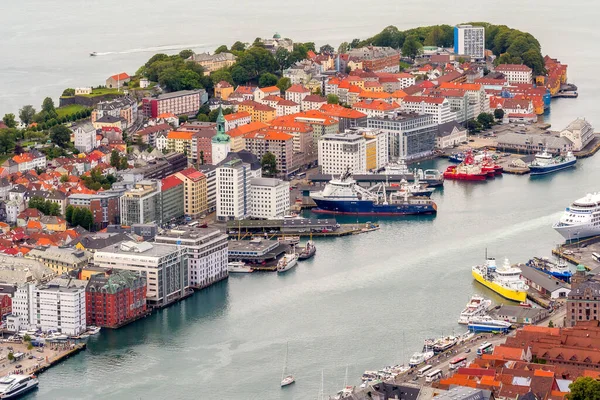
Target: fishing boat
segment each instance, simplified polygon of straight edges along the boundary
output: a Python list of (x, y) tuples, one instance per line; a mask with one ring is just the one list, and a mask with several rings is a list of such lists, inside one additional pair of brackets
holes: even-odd
[(565, 282), (570, 283), (571, 278), (573, 274), (565, 260), (560, 259), (555, 263), (551, 261), (546, 257), (534, 257), (525, 264), (539, 271), (552, 276)]
[(254, 270), (245, 263), (241, 261), (234, 261), (227, 264), (227, 268), (229, 273), (252, 273)]
[(95, 52), (90, 52), (90, 56), (97, 56), (97, 52), (93, 51)]
[(524, 302), (527, 297), (527, 291), (529, 287), (521, 277), (521, 269), (511, 266), (507, 258), (505, 260), (503, 266), (497, 269), (495, 258), (487, 258), (483, 265), (472, 266), (472, 275), (475, 280), (502, 296), (510, 300), (517, 302)]
[(287, 386), (295, 382), (295, 378), (292, 374), (287, 374), (287, 367), (289, 351), (289, 343), (286, 343), (286, 353), (284, 365), (282, 373), (281, 384), (280, 386), (283, 387)]
[(473, 317), (485, 315), (492, 303), (491, 300), (485, 298), (479, 295), (473, 295), (467, 304), (465, 308), (461, 313), (458, 322), (460, 324), (468, 324)]
[(284, 255), (279, 261), (277, 265), (277, 271), (278, 273), (282, 273), (287, 271), (293, 268), (297, 265), (298, 257), (298, 255), (294, 253), (290, 253), (288, 254), (284, 254)]
[(316, 248), (312, 240), (309, 240), (306, 244), (306, 246), (299, 252), (298, 256), (298, 260), (306, 260), (311, 258), (315, 255), (316, 251)]
[(463, 162), (465, 158), (465, 154), (461, 152), (457, 152), (459, 153), (453, 153), (448, 156), (448, 160), (451, 162), (455, 163), (459, 163)]
[(410, 196), (406, 193), (397, 193), (393, 192), (388, 195), (384, 184), (378, 184), (369, 189), (361, 188), (351, 176), (348, 169), (340, 178), (329, 181), (323, 190), (318, 192), (311, 192), (311, 197), (318, 207), (311, 211), (315, 213), (350, 215), (366, 215), (397, 216), (421, 214), (437, 214), (437, 205), (430, 198), (419, 196)]
[(546, 150), (545, 148), (544, 151), (535, 155), (535, 158), (529, 165), (530, 172), (532, 176), (552, 173), (561, 170), (575, 166), (577, 160), (573, 153), (569, 151), (564, 155), (560, 155), (555, 157)]
[(488, 316), (479, 316), (472, 318), (468, 325), (468, 329), (473, 332), (506, 332), (510, 329), (512, 324), (508, 322), (501, 320), (494, 319)]

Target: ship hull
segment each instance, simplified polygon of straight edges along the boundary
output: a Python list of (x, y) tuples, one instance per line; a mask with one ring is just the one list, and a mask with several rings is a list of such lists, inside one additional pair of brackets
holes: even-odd
[(527, 298), (527, 292), (521, 292), (508, 289), (501, 286), (496, 283), (489, 281), (485, 279), (479, 274), (472, 270), (472, 274), (475, 280), (501, 296), (507, 299), (517, 302), (525, 302)]
[(530, 170), (530, 174), (533, 176), (538, 175), (542, 175), (551, 173), (555, 172), (575, 166), (577, 160), (575, 159), (564, 163), (548, 166), (529, 166)]
[(373, 215), (390, 216), (414, 215), (423, 214), (436, 214), (437, 211), (434, 205), (391, 204), (385, 205), (379, 205), (369, 200), (332, 200), (313, 198), (318, 207), (311, 212), (325, 214), (348, 215), (369, 216)]
[(468, 329), (473, 332), (507, 332), (511, 328), (509, 327), (504, 327), (484, 324), (478, 323), (469, 323), (468, 325)]
[(484, 181), (488, 178), (488, 174), (487, 173), (477, 174), (463, 174), (459, 173), (445, 172), (444, 174), (444, 178), (446, 179), (455, 180), (478, 181)]
[(572, 275), (571, 273), (566, 273), (556, 272), (550, 271), (546, 269), (538, 267), (532, 265), (532, 269), (533, 268), (543, 273), (551, 276), (561, 280), (567, 283), (571, 283), (570, 282)]
[(577, 240), (595, 236), (600, 235), (600, 230), (598, 227), (594, 227), (591, 223), (587, 223), (583, 225), (563, 225), (555, 224), (553, 227), (557, 232), (563, 236), (565, 240)]

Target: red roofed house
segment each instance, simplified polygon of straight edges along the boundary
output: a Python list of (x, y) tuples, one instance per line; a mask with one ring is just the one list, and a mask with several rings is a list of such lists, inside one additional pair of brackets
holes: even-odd
[(456, 114), (451, 111), (449, 102), (446, 98), (442, 97), (416, 96), (407, 96), (403, 98), (401, 106), (403, 110), (408, 111), (416, 112), (420, 114), (430, 114), (434, 116), (435, 123), (439, 125), (456, 119)]
[(229, 131), (240, 126), (248, 124), (251, 122), (251, 116), (249, 112), (245, 111), (241, 111), (236, 113), (230, 114), (224, 116), (225, 120), (225, 132)]
[(130, 82), (131, 78), (128, 74), (123, 72), (112, 76), (107, 79), (106, 82), (106, 87), (109, 88), (115, 88), (119, 89), (126, 83)]
[(349, 109), (345, 107), (339, 105), (331, 104), (324, 104), (320, 109), (321, 112), (330, 117), (339, 121), (339, 129), (341, 133), (347, 129), (359, 126), (362, 122), (366, 122), (367, 114), (354, 109)]
[(244, 125), (239, 126), (227, 132), (227, 133), (231, 140), (230, 149), (231, 152), (237, 152), (241, 151), (245, 149), (245, 135), (254, 132), (258, 131), (268, 126), (266, 123), (260, 122), (251, 122), (251, 123)]
[(377, 116), (382, 117), (386, 113), (394, 111), (400, 109), (400, 106), (396, 103), (391, 104), (384, 101), (378, 100), (369, 100), (365, 101), (361, 101), (353, 104), (352, 108), (362, 113), (367, 115), (369, 117), (373, 117)]
[(509, 83), (531, 83), (533, 75), (532, 74), (532, 69), (525, 65), (515, 64), (499, 64), (494, 70), (503, 74), (507, 79)]
[(300, 105), (305, 97), (311, 94), (309, 89), (301, 85), (293, 85), (285, 91), (285, 99), (292, 101)]
[(316, 110), (320, 109), (322, 105), (327, 104), (327, 99), (321, 96), (317, 95), (308, 95), (303, 98), (303, 99), (301, 103), (301, 111)]
[(293, 150), (294, 146), (292, 134), (276, 131), (265, 132), (259, 131), (245, 135), (246, 149), (261, 159), (265, 153), (269, 152), (275, 155), (277, 162), (277, 170), (286, 175), (292, 172), (294, 165)]
[(225, 100), (227, 100), (234, 90), (232, 85), (229, 83), (225, 81), (220, 81), (215, 85), (214, 90), (214, 97), (218, 99)]
[(260, 102), (264, 97), (273, 95), (276, 96), (280, 96), (281, 94), (280, 90), (278, 87), (274, 86), (269, 86), (271, 87), (267, 87), (259, 88), (254, 94), (254, 100), (258, 102)]

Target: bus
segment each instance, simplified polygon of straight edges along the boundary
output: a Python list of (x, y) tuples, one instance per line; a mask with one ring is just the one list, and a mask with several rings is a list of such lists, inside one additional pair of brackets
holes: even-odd
[(295, 176), (299, 179), (305, 178), (306, 177), (306, 173), (304, 172), (300, 173), (299, 173)]
[(442, 378), (442, 371), (439, 369), (437, 369), (433, 371), (426, 375), (426, 382), (432, 382)]
[(426, 373), (428, 371), (431, 369), (432, 369), (432, 365), (426, 365), (418, 370), (417, 375), (419, 377), (423, 377)]
[(461, 357), (457, 357), (451, 360), (449, 364), (449, 369), (453, 370), (458, 368), (466, 366), (467, 358), (463, 356), (459, 356)]
[(199, 223), (199, 221), (194, 221), (190, 223), (189, 222), (188, 227), (194, 227), (198, 225)]
[(600, 254), (595, 252), (592, 252), (592, 257), (596, 260), (594, 261), (600, 262)]
[(493, 345), (490, 343), (484, 342), (477, 350), (477, 355), (489, 354), (492, 353), (493, 349)]

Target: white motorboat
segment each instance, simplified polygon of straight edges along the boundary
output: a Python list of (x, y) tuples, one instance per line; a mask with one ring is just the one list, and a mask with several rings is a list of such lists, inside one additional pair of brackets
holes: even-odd
[(434, 351), (426, 349), (422, 352), (418, 352), (413, 354), (409, 361), (409, 366), (412, 367), (416, 366), (431, 359), (435, 355)]
[(460, 324), (468, 324), (473, 317), (485, 315), (492, 303), (490, 300), (478, 295), (473, 295), (470, 300), (466, 307), (461, 313), (458, 322)]
[(101, 329), (100, 327), (92, 326), (88, 326), (87, 328), (87, 332), (91, 335), (95, 335), (99, 333)]
[(36, 376), (32, 375), (24, 375), (10, 374), (0, 378), (0, 399), (14, 399), (31, 390), (38, 386), (39, 382)]
[(279, 273), (287, 271), (293, 268), (297, 265), (298, 259), (298, 255), (294, 253), (290, 253), (292, 254), (285, 254), (279, 261), (277, 265), (277, 272)]
[(229, 273), (250, 273), (254, 271), (253, 269), (243, 262), (241, 261), (236, 261), (232, 262), (228, 262), (227, 268)]
[(95, 52), (90, 52), (90, 56), (97, 56), (97, 52), (93, 51)]

